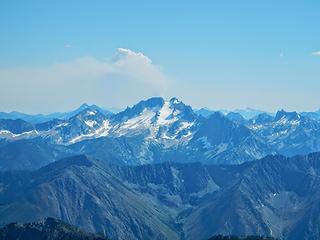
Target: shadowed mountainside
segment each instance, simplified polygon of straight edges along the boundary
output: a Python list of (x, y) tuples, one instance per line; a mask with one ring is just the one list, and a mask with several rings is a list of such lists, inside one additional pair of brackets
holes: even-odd
[(235, 235), (251, 235), (272, 236), (282, 239), (298, 240), (303, 239), (318, 239), (320, 235), (319, 231), (320, 177), (320, 152), (311, 155), (288, 158), (281, 156), (270, 156), (261, 160), (234, 166), (205, 165), (198, 163), (167, 163), (138, 166), (115, 166), (83, 155), (62, 159), (35, 171), (14, 171), (0, 173), (0, 218), (3, 224), (16, 221), (23, 222), (30, 222), (49, 216), (60, 219), (93, 232), (100, 232), (106, 234), (112, 239), (207, 239), (216, 234)]

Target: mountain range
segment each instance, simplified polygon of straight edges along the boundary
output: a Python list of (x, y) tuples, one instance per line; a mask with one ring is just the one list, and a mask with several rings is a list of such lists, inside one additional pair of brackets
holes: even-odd
[[(273, 116), (266, 113), (261, 113), (248, 120), (239, 113), (231, 112), (226, 115), (216, 111), (205, 117), (195, 111), (189, 106), (175, 98), (168, 100), (158, 97), (154, 97), (140, 102), (135, 105), (115, 114), (110, 113), (95, 105), (83, 105), (74, 111), (65, 114), (61, 117), (38, 123), (21, 119), (0, 119), (0, 155), (4, 159), (0, 164), (0, 169), (25, 169), (28, 165), (30, 169), (35, 169), (62, 157), (79, 154), (87, 154), (97, 158), (118, 164), (125, 164), (136, 165), (158, 163), (167, 161), (184, 162), (200, 162), (208, 164), (238, 164), (259, 159), (268, 155), (280, 154), (290, 156), (320, 151), (320, 121), (305, 114), (280, 110)], [(36, 159), (31, 163), (27, 162), (31, 159)]]
[(274, 115), (263, 112), (246, 111), (251, 116), (238, 112), (223, 113), (218, 111), (205, 115), (174, 97), (168, 101), (158, 96), (142, 101), (117, 113), (112, 113), (94, 105), (84, 105), (71, 112), (48, 115), (30, 119), (24, 117), (6, 116), (0, 120), (0, 226), (13, 222), (33, 222), (50, 217), (62, 220), (90, 232), (98, 232), (112, 239), (208, 239), (216, 235), (255, 235), (293, 240), (308, 239), (320, 239), (320, 191), (320, 153), (320, 119), (317, 112), (299, 113), (280, 110)]
[(99, 111), (107, 115), (111, 115), (112, 113), (113, 112), (99, 107), (96, 105), (89, 105), (85, 103), (78, 108), (72, 111), (68, 112), (59, 112), (48, 114), (35, 114), (35, 115), (23, 113), (15, 111), (9, 112), (10, 113), (4, 112), (0, 112), (0, 119), (13, 119), (11, 120), (20, 119), (28, 122), (35, 123), (40, 123), (49, 121), (55, 119), (67, 119), (75, 115), (85, 109), (90, 107), (91, 108)]
[[(234, 114), (234, 113), (237, 114), (241, 115), (241, 117), (247, 120), (249, 120), (255, 117), (260, 114), (265, 113), (264, 111), (256, 109), (248, 108), (240, 109), (236, 109), (232, 111), (224, 109), (214, 110), (207, 108), (201, 108), (194, 111), (201, 116), (206, 117), (217, 111), (218, 111), (224, 114), (224, 115), (228, 115), (229, 113)], [(268, 113), (269, 115), (273, 115), (272, 113)]]

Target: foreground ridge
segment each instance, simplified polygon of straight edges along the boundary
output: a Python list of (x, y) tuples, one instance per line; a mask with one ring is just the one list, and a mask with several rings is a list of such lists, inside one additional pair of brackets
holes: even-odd
[(88, 233), (84, 231), (80, 230), (76, 227), (59, 220), (52, 218), (47, 218), (42, 221), (22, 224), (16, 223), (11, 223), (7, 225), (0, 229), (0, 239), (3, 240), (57, 240), (107, 240), (108, 238), (92, 233)]
[(132, 239), (206, 240), (217, 234), (244, 236), (250, 235), (267, 236), (288, 240), (319, 239), (319, 225), (320, 153), (314, 153), (306, 156), (298, 156), (290, 158), (278, 155), (251, 162), (233, 166), (221, 165), (207, 165), (199, 163), (180, 163), (170, 162), (138, 166), (122, 166), (114, 165), (83, 155), (65, 158), (34, 171), (12, 171), (0, 173), (0, 183), (2, 187), (0, 194), (0, 217), (2, 225), (13, 221), (30, 222), (49, 216), (63, 220), (91, 232), (100, 232), (112, 239)]
[(276, 240), (275, 238), (271, 237), (254, 236), (244, 236), (240, 237), (234, 236), (228, 236), (219, 235), (215, 236), (207, 240)]

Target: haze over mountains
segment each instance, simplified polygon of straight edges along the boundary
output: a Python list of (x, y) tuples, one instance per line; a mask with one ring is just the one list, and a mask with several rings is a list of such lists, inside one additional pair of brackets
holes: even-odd
[(320, 171), (319, 167), (320, 151), (320, 113), (299, 113), (280, 110), (273, 116), (263, 112), (246, 111), (247, 116), (240, 112), (213, 112), (209, 114), (197, 111), (175, 98), (166, 100), (157, 96), (143, 101), (114, 114), (95, 105), (84, 105), (72, 112), (47, 115), (28, 116), (18, 113), (4, 115), (0, 122), (0, 221), (2, 225), (12, 222), (30, 222), (49, 217), (61, 219), (89, 231), (102, 233), (113, 239), (208, 239), (216, 234), (253, 235), (272, 236), (281, 239), (319, 239)]
[(14, 111), (8, 113), (4, 112), (0, 112), (0, 119), (13, 119), (13, 120), (17, 119), (21, 119), (28, 122), (37, 123), (45, 122), (50, 120), (57, 119), (67, 119), (75, 115), (85, 109), (89, 108), (95, 109), (107, 115), (111, 115), (113, 113), (112, 112), (99, 107), (97, 105), (93, 105), (89, 106), (88, 104), (84, 103), (78, 108), (70, 112), (60, 112), (48, 114), (47, 115), (43, 114), (37, 114), (35, 115), (23, 113), (15, 111)]
[[(192, 108), (175, 98), (167, 101), (159, 97), (155, 97), (138, 103), (117, 114), (113, 114), (94, 105), (84, 105), (72, 112), (56, 115), (56, 117), (47, 121), (41, 120), (29, 122), (21, 119), (0, 119), (0, 126), (0, 154), (11, 166), (1, 164), (0, 169), (19, 169), (25, 165), (29, 165), (30, 169), (36, 168), (61, 157), (77, 154), (88, 154), (100, 159), (105, 159), (114, 163), (135, 165), (157, 163), (166, 161), (187, 162), (198, 161), (209, 164), (237, 164), (258, 159), (271, 154), (282, 154), (286, 156), (290, 156), (320, 151), (320, 120), (316, 118), (317, 112), (312, 114), (278, 111), (274, 117), (265, 113), (261, 113), (248, 120), (239, 113), (229, 113), (225, 115), (219, 112), (215, 112), (205, 117), (196, 113)], [(35, 160), (31, 163), (24, 162), (31, 158), (44, 160)], [(16, 166), (14, 161), (20, 161)]]

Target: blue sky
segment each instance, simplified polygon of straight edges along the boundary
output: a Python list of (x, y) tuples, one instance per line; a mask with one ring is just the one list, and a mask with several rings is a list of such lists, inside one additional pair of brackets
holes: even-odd
[(221, 108), (229, 109), (250, 107), (273, 111), (282, 108), (290, 110), (314, 110), (320, 108), (320, 51), (320, 20), (319, 16), (320, 1), (272, 1), (143, 1), (39, 1), (25, 1), (5, 0), (0, 2), (0, 86), (2, 90), (0, 111), (18, 110), (28, 112), (44, 112), (70, 110), (83, 102), (95, 103), (107, 107), (124, 107), (144, 98), (156, 95), (167, 97), (176, 96), (185, 102), (197, 108), (204, 106), (214, 109)]

